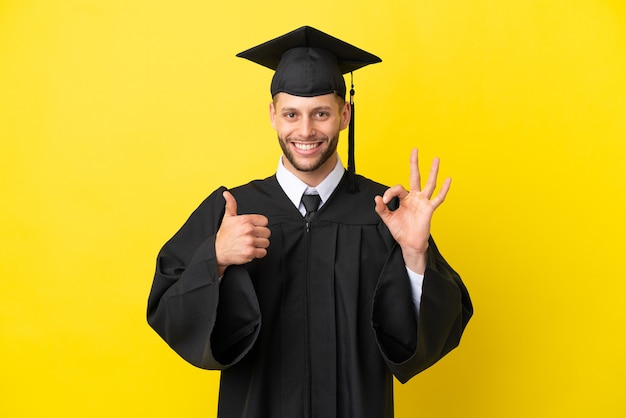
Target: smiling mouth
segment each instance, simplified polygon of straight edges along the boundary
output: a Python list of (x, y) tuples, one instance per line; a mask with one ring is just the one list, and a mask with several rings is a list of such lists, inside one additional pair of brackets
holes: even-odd
[(321, 142), (308, 143), (292, 142), (293, 145), (298, 149), (304, 151), (310, 151), (315, 149), (321, 146)]

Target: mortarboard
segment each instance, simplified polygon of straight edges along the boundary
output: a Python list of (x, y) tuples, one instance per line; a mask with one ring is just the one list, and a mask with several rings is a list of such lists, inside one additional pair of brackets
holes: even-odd
[[(334, 93), (345, 99), (346, 87), (343, 74), (352, 72), (367, 65), (381, 62), (381, 58), (307, 25), (293, 31), (237, 54), (237, 57), (245, 58), (275, 71), (270, 88), (272, 97), (281, 92), (304, 97), (311, 97)], [(352, 112), (348, 135), (349, 145), (348, 169), (350, 176), (349, 189), (356, 193), (354, 154), (354, 88), (350, 92), (350, 101)]]

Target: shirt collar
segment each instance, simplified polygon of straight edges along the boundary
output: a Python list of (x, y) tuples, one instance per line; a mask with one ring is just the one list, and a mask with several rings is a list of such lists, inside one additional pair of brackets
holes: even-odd
[(286, 169), (281, 158), (280, 157), (276, 175), (277, 181), (285, 193), (292, 202), (294, 206), (302, 211), (301, 206), (301, 198), (303, 194), (316, 194), (311, 192), (316, 191), (319, 195), (321, 199), (320, 207), (324, 205), (339, 184), (346, 170), (337, 154), (337, 162), (335, 167), (327, 177), (317, 186), (313, 188), (309, 186), (292, 173)]

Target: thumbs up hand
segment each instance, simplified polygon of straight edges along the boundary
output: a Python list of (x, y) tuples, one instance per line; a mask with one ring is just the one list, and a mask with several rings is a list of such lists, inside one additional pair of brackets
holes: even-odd
[(265, 216), (257, 214), (237, 215), (237, 202), (229, 191), (224, 191), (223, 196), (226, 202), (224, 216), (220, 227), (217, 233), (215, 246), (219, 277), (223, 275), (226, 268), (231, 265), (240, 265), (250, 262), (256, 258), (262, 258), (266, 255), (269, 244), (270, 231), (268, 227), (268, 220)]

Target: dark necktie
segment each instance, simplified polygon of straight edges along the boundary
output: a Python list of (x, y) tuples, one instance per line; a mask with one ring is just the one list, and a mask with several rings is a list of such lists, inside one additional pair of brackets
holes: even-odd
[(306, 210), (305, 220), (308, 222), (312, 220), (319, 207), (321, 200), (320, 196), (316, 194), (310, 194), (308, 195), (306, 194), (302, 196), (302, 202), (305, 206)]

